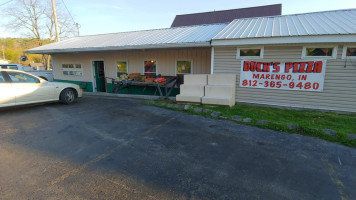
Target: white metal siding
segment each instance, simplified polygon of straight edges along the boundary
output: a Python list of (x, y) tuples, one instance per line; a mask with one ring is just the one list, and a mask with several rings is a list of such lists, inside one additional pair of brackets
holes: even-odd
[[(345, 63), (341, 58), (342, 49), (343, 45), (339, 45), (338, 50), (337, 59), (331, 59), (327, 60), (324, 87), (324, 92), (295, 91), (266, 89), (248, 88), (239, 88), (241, 64), (241, 59), (236, 59), (237, 47), (215, 47), (214, 58), (214, 73), (233, 73), (237, 74), (236, 102), (241, 102), (263, 104), (283, 106), (329, 110), (335, 110), (351, 112), (356, 112), (356, 60), (350, 61), (348, 59), (346, 68), (344, 67)], [(264, 59), (272, 59), (278, 61), (278, 59), (301, 60), (302, 49), (303, 45), (289, 46), (284, 46), (264, 46)]]
[[(211, 48), (193, 48), (189, 49), (177, 49), (155, 50), (141, 50), (119, 51), (95, 53), (56, 54), (52, 55), (55, 79), (77, 81), (81, 81), (92, 82), (92, 65), (91, 61), (96, 60), (103, 60), (105, 67), (105, 77), (116, 78), (116, 62), (121, 60), (128, 61), (128, 67), (129, 73), (143, 73), (143, 61), (152, 59), (157, 60), (157, 73), (164, 75), (175, 75), (175, 61), (179, 59), (193, 60), (193, 70), (194, 74), (210, 74), (211, 58)], [(62, 70), (62, 64), (82, 64), (83, 72), (83, 77), (68, 76), (64, 76)]]

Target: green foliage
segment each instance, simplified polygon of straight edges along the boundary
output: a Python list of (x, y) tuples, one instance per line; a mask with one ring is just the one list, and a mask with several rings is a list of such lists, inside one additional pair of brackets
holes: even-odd
[[(42, 40), (27, 38), (0, 38), (0, 45), (3, 47), (0, 47), (0, 59), (10, 60), (10, 63), (18, 63), (24, 65), (22, 66), (27, 66), (32, 62), (37, 63), (41, 63), (43, 59), (42, 60), (42, 55), (32, 54), (26, 54), (28, 58), (28, 60), (24, 62), (20, 60), (20, 56), (25, 54), (23, 52), (27, 50), (28, 49), (36, 47), (47, 44), (52, 42), (54, 41), (46, 40)], [(2, 58), (4, 54), (5, 58)]]

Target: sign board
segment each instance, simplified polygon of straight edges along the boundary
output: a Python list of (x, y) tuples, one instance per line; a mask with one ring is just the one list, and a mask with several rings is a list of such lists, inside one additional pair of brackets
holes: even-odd
[(285, 61), (281, 62), (277, 61), (272, 62), (258, 61), (242, 60), (241, 67), (240, 83), (240, 87), (273, 89), (288, 90), (314, 91), (323, 92), (326, 64), (326, 60), (300, 61)]

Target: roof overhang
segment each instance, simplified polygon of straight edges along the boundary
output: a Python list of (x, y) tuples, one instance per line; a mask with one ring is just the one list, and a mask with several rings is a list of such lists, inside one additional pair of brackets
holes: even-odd
[(45, 50), (37, 49), (39, 50), (34, 49), (25, 51), (24, 53), (37, 54), (47, 54), (66, 53), (70, 53), (89, 52), (93, 52), (110, 51), (131, 50), (152, 49), (158, 49), (177, 48), (181, 48), (202, 47), (211, 47), (210, 42), (195, 42), (193, 43), (185, 43), (163, 44), (149, 44), (145, 45), (125, 46), (101, 47), (76, 48), (60, 49), (43, 49)]
[(212, 46), (228, 46), (249, 45), (261, 45), (284, 44), (293, 44), (316, 43), (345, 43), (345, 42), (349, 43), (355, 41), (356, 41), (356, 35), (317, 35), (313, 36), (301, 36), (281, 37), (277, 37), (255, 38), (250, 38), (228, 39), (213, 39), (211, 43)]

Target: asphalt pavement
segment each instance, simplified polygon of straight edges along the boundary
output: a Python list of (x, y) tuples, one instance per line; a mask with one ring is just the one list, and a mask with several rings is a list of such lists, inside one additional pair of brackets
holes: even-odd
[(112, 97), (92, 97), (86, 96), (73, 105), (65, 105), (55, 103), (0, 110), (0, 199), (149, 199), (298, 199), (349, 200), (356, 199), (356, 149), (314, 138), (257, 128), (222, 120), (216, 120), (142, 104), (141, 100)]

